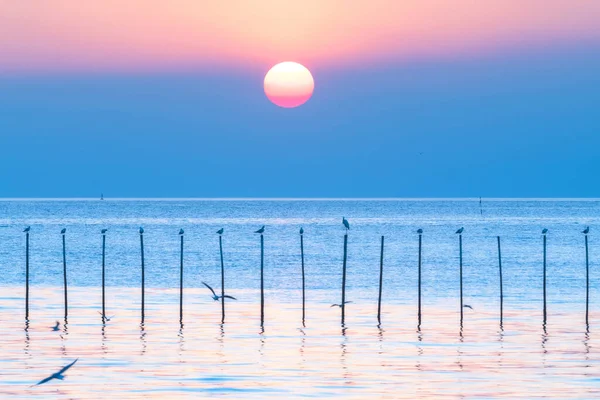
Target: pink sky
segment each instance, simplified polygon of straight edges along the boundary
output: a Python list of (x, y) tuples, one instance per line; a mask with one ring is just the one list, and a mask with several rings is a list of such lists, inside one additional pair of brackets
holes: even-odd
[(547, 48), (600, 40), (600, 0), (300, 0), (296, 1), (258, 0), (203, 1), (199, 0), (111, 0), (93, 1), (71, 0), (0, 0), (0, 72), (105, 71), (143, 71), (199, 68), (216, 64), (237, 67), (241, 65), (268, 66), (283, 60), (294, 60), (310, 66), (358, 63), (369, 61), (459, 57), (528, 47)]

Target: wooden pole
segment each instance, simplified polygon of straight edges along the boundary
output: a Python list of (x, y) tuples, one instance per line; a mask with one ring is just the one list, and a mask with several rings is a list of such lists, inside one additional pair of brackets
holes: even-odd
[(261, 287), (261, 296), (260, 294), (261, 300), (261, 326), (265, 325), (264, 324), (264, 237), (262, 233), (261, 233), (260, 237), (261, 245), (261, 272), (260, 276), (261, 282), (260, 281)]
[(378, 323), (381, 324), (381, 304), (382, 294), (383, 272), (383, 268), (384, 246), (384, 236), (381, 236), (381, 241), (380, 262), (380, 268), (379, 285), (378, 306), (378, 313), (377, 317), (378, 319)]
[(303, 231), (301, 228), (300, 235), (301, 259), (301, 263), (302, 285), (302, 320), (303, 326), (305, 323), (305, 270), (303, 236)]
[(459, 234), (459, 251), (460, 273), (460, 323), (462, 327), (463, 319), (463, 260), (462, 239), (462, 234)]
[(144, 232), (142, 228), (140, 228), (140, 239), (141, 261), (141, 322), (143, 325), (145, 318), (145, 264), (144, 245), (143, 234)]
[(418, 328), (419, 330), (421, 325), (422, 319), (422, 304), (421, 300), (422, 294), (422, 235), (420, 232), (419, 236), (418, 253)]
[(546, 256), (547, 252), (547, 238), (545, 233), (543, 236), (543, 322), (544, 326), (546, 325), (547, 317), (547, 303), (546, 282), (546, 276), (547, 260)]
[(104, 322), (106, 318), (105, 307), (105, 243), (106, 235), (104, 232), (102, 235), (102, 316), (103, 322)]
[(67, 274), (66, 251), (66, 242), (65, 233), (62, 233), (62, 242), (63, 262), (63, 266), (64, 300), (64, 316), (65, 322), (67, 321), (68, 311), (68, 293)]
[(342, 287), (342, 298), (340, 306), (341, 306), (341, 324), (344, 325), (345, 323), (345, 295), (346, 279), (347, 257), (347, 242), (348, 236), (347, 232), (344, 236), (344, 245), (343, 264)]
[(500, 326), (502, 326), (503, 322), (503, 279), (502, 266), (501, 245), (501, 241), (500, 236), (497, 236), (498, 256), (499, 270), (499, 274), (500, 296)]
[(29, 232), (26, 232), (26, 294), (25, 315), (27, 321), (29, 318)]
[(224, 266), (223, 251), (222, 242), (222, 235), (219, 235), (220, 260), (221, 266), (221, 293), (222, 323), (226, 322), (225, 321), (225, 293)]
[(585, 314), (586, 321), (586, 325), (589, 329), (589, 262), (588, 241), (588, 236), (589, 235), (585, 234), (585, 244), (586, 266), (586, 316)]
[(180, 323), (182, 326), (183, 322), (183, 273), (184, 259), (183, 255), (184, 247), (184, 241), (183, 230), (180, 230)]

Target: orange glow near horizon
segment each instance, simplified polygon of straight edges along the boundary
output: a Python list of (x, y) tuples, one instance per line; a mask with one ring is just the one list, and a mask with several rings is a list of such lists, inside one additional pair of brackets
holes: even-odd
[(275, 104), (281, 107), (288, 108), (292, 108), (297, 107), (305, 103), (312, 95), (314, 88), (314, 80), (309, 70), (302, 65), (294, 62), (282, 62), (272, 67), (266, 75), (264, 79), (264, 90), (267, 97)]
[(71, 0), (23, 0), (3, 2), (0, 17), (0, 72), (54, 71), (141, 70), (195, 68), (207, 65), (272, 65), (280, 59), (293, 59), (311, 65), (362, 63), (372, 60), (453, 57), (506, 49), (600, 40), (600, 1), (579, 2), (575, 8), (571, 0), (527, 0), (494, 0), (475, 2), (468, 0), (408, 0), (404, 1), (376, 0), (349, 2), (342, 0), (303, 0), (283, 2), (279, 0), (234, 0), (227, 2), (199, 2), (195, 0), (174, 0), (170, 2), (155, 0), (106, 0), (95, 2)]

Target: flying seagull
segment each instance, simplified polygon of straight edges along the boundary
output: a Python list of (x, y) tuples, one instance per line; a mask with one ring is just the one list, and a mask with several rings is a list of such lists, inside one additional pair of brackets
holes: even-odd
[(112, 317), (104, 316), (103, 315), (100, 311), (97, 312), (102, 316), (103, 316), (104, 320), (107, 320), (105, 321), (110, 322), (112, 318), (114, 318), (115, 315), (111, 316)]
[[(329, 307), (332, 308), (330, 307), (334, 307), (336, 306), (341, 308), (341, 305), (339, 304), (333, 304)], [(342, 304), (346, 305), (344, 304), (352, 303), (352, 301), (346, 301)]]
[(181, 228), (179, 232), (179, 235), (183, 235), (184, 234), (184, 230)]
[(52, 380), (53, 379), (63, 380), (65, 378), (64, 373), (75, 364), (78, 360), (79, 359), (77, 359), (72, 362), (64, 367), (59, 371), (42, 380), (35, 385), (32, 386), (37, 386), (48, 382)]
[(464, 230), (464, 227), (462, 227), (455, 232), (457, 234), (462, 234)]
[(547, 234), (548, 230), (549, 229), (545, 228), (542, 230), (542, 233), (543, 235)]
[(220, 228), (222, 229), (219, 229), (216, 233), (220, 235), (222, 235), (224, 232), (224, 228)]
[(30, 232), (31, 227), (29, 226), (27, 227), (22, 231), (26, 233), (29, 232)]
[(302, 234), (303, 236), (304, 231), (303, 227), (301, 227), (299, 232), (301, 236)]
[(344, 216), (342, 222), (346, 229), (347, 230), (351, 229), (350, 228), (349, 222), (345, 219), (345, 218)]
[(109, 229), (105, 228), (101, 230), (101, 234), (106, 234), (106, 233), (108, 230)]
[(464, 308), (468, 308), (472, 310), (473, 310), (473, 307), (467, 304), (463, 305)]
[(227, 298), (235, 300), (237, 300), (235, 297), (227, 295), (221, 296), (216, 295), (216, 294), (212, 287), (210, 287), (207, 283), (203, 282), (202, 282), (212, 293), (212, 297), (214, 301), (218, 301), (221, 298)]
[(254, 232), (255, 233), (261, 234), (264, 233), (265, 229), (265, 228), (264, 224), (260, 229)]
[(58, 321), (57, 320), (55, 326), (52, 327), (52, 331), (59, 331), (60, 322)]
[(583, 232), (581, 233), (588, 234), (590, 230), (589, 226), (588, 226), (582, 231)]
[(417, 231), (418, 234), (422, 234), (423, 233), (423, 229), (419, 228)]
[(143, 227), (140, 227), (139, 229), (139, 233), (142, 234), (144, 233), (144, 231)]
[(63, 236), (66, 232), (66, 228), (64, 228), (61, 230), (61, 234), (63, 234)]

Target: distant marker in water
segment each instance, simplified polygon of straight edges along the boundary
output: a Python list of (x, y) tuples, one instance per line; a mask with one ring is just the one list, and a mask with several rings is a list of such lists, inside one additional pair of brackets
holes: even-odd
[(26, 235), (26, 255), (25, 288), (26, 295), (25, 302), (25, 317), (27, 321), (29, 318), (29, 243), (30, 225), (23, 230)]
[(66, 228), (61, 229), (62, 243), (63, 265), (63, 273), (64, 295), (64, 317), (66, 323), (68, 314), (68, 293), (67, 274), (66, 251)]
[[(222, 236), (224, 232), (224, 228), (221, 228), (216, 232), (219, 236), (220, 263), (221, 269), (221, 295), (222, 303), (221, 301), (222, 314), (222, 318), (221, 323), (223, 324), (225, 321), (225, 291), (224, 268), (223, 248), (222, 243)], [(214, 290), (213, 293), (214, 295)]]
[(585, 236), (585, 248), (586, 270), (586, 309), (585, 316), (586, 326), (589, 330), (589, 262), (588, 239), (588, 234), (590, 230), (588, 225), (582, 232)]
[(101, 312), (102, 316), (103, 324), (106, 320), (105, 299), (105, 251), (106, 235), (108, 228), (107, 230), (106, 228), (101, 230), (102, 238), (102, 314)]
[(462, 328), (463, 322), (463, 272), (462, 239), (462, 234), (464, 230), (464, 227), (460, 227), (455, 233), (459, 235), (459, 259), (460, 291), (460, 324)]
[(377, 314), (378, 324), (381, 325), (381, 308), (382, 296), (383, 274), (383, 270), (384, 248), (384, 236), (381, 236), (381, 241), (380, 260), (380, 264), (379, 285), (378, 306), (378, 312)]
[(183, 326), (183, 264), (184, 256), (183, 258), (184, 242), (184, 230), (180, 229), (179, 233), (180, 239), (180, 320), (180, 325)]
[(417, 232), (419, 236), (418, 245), (418, 330), (420, 330), (422, 319), (422, 305), (421, 300), (422, 292), (421, 294), (422, 282), (422, 239), (423, 229), (419, 228)]
[(304, 230), (302, 226), (299, 231), (300, 237), (301, 262), (302, 287), (302, 323), (304, 327), (305, 325), (305, 270), (304, 247), (303, 238)]
[(261, 323), (261, 327), (265, 326), (264, 325), (264, 238), (263, 234), (265, 230), (264, 224), (261, 228), (253, 233), (260, 234), (260, 246), (261, 250), (260, 267), (260, 299), (261, 307), (260, 305)]
[(501, 247), (501, 243), (500, 236), (497, 236), (498, 256), (499, 273), (500, 305), (500, 327), (504, 326), (503, 325), (503, 279), (502, 264)]
[(548, 229), (544, 228), (542, 231), (543, 239), (543, 323), (544, 327), (546, 326), (547, 316), (547, 309), (546, 280), (546, 276), (547, 260), (546, 256), (547, 252), (547, 239), (546, 234), (547, 236)]
[(341, 326), (345, 325), (345, 304), (347, 304), (345, 297), (346, 281), (347, 259), (347, 251), (348, 231), (350, 227), (349, 223), (344, 216), (342, 222), (346, 230), (344, 235), (343, 256), (343, 260), (342, 283), (342, 295), (341, 302), (339, 306), (341, 309)]
[(143, 237), (144, 233), (144, 228), (140, 226), (139, 230), (140, 240), (141, 262), (141, 322), (143, 325), (145, 318), (145, 266), (144, 243)]

